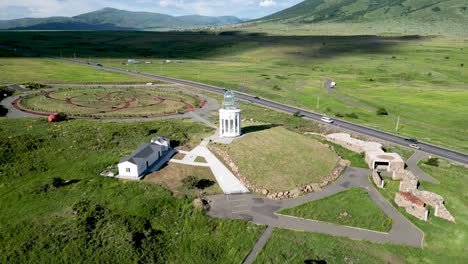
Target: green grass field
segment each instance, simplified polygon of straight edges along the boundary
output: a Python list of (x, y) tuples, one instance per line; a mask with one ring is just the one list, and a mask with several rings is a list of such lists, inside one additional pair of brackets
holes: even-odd
[[(198, 138), (213, 130), (191, 122), (180, 120), (164, 120), (152, 122), (107, 122), (73, 121), (50, 124), (44, 119), (0, 119), (0, 212), (0, 263), (61, 263), (65, 262), (84, 263), (96, 262), (107, 263), (162, 263), (241, 263), (252, 248), (264, 228), (243, 221), (214, 219), (192, 206), (193, 196), (173, 197), (170, 192), (154, 183), (123, 181), (99, 176), (100, 172), (156, 135), (167, 135), (174, 144), (188, 144), (194, 138)], [(66, 182), (53, 179), (60, 178)]]
[[(464, 263), (466, 259), (465, 246), (468, 242), (466, 234), (468, 230), (468, 207), (468, 197), (462, 190), (468, 183), (468, 168), (451, 164), (441, 159), (439, 167), (433, 167), (419, 164), (422, 169), (441, 182), (440, 185), (422, 182), (420, 188), (438, 193), (444, 197), (446, 206), (456, 219), (457, 223), (452, 223), (434, 216), (432, 209), (427, 222), (421, 221), (407, 214), (402, 208), (397, 209), (425, 233), (424, 249), (386, 244), (376, 244), (364, 241), (357, 241), (345, 238), (338, 238), (322, 234), (299, 232), (281, 229), (275, 229), (272, 235), (263, 249), (257, 257), (255, 263), (308, 263), (305, 261), (323, 260), (329, 263), (441, 263)], [(387, 200), (395, 206), (393, 200), (399, 185), (399, 181), (386, 180), (387, 185), (381, 192)]]
[(189, 109), (189, 104), (193, 107), (197, 107), (200, 101), (196, 98), (175, 87), (164, 87), (164, 89), (152, 88), (123, 88), (119, 89), (113, 88), (84, 88), (62, 89), (48, 91), (49, 93), (43, 92), (27, 96), (18, 103), (23, 108), (35, 111), (49, 113), (55, 113), (62, 112), (71, 117), (147, 117), (158, 116), (168, 114), (174, 114)]
[[(465, 81), (468, 77), (468, 72), (465, 59), (468, 55), (467, 41), (462, 37), (374, 36), (336, 36), (310, 35), (296, 36), (293, 31), (288, 35), (272, 35), (229, 32), (172, 32), (168, 33), (146, 32), (87, 32), (86, 36), (75, 32), (0, 32), (0, 44), (29, 49), (58, 56), (59, 49), (65, 57), (73, 57), (74, 52), (84, 61), (98, 61), (104, 64), (121, 68), (176, 77), (224, 87), (314, 110), (333, 116), (343, 116), (346, 120), (388, 131), (395, 132), (397, 116), (402, 117), (398, 134), (467, 152), (468, 148), (468, 127), (463, 114), (468, 111), (466, 102), (468, 98)], [(332, 77), (338, 84), (335, 93), (322, 88), (322, 83), (325, 77)], [(122, 65), (130, 58), (153, 62), (152, 64)], [(375, 109), (385, 107), (391, 116), (376, 116)], [(171, 59), (172, 63), (161, 63), (166, 59)], [(353, 113), (358, 118), (346, 117)], [(317, 102), (320, 97), (320, 104), (317, 110)]]
[(49, 83), (81, 83), (85, 84), (102, 83), (141, 83), (151, 81), (148, 79), (119, 73), (109, 72), (82, 65), (78, 65), (49, 59), (37, 58), (7, 58), (0, 56), (0, 84), (9, 84), (30, 82)]
[(288, 130), (282, 127), (272, 127), (268, 124), (256, 123), (252, 123), (243, 127), (244, 136), (229, 145), (218, 145), (221, 149), (225, 150), (236, 163), (242, 175), (248, 179), (259, 188), (265, 188), (272, 192), (287, 191), (313, 183), (318, 183), (326, 177), (330, 175), (332, 171), (338, 164), (338, 156), (326, 145), (319, 142), (314, 139)]
[(294, 216), (303, 218), (328, 222), (336, 224), (356, 227), (384, 232), (388, 232), (391, 228), (392, 220), (372, 202), (366, 191), (359, 188), (354, 188), (317, 201), (310, 202), (296, 207), (284, 209), (278, 212), (281, 214)]

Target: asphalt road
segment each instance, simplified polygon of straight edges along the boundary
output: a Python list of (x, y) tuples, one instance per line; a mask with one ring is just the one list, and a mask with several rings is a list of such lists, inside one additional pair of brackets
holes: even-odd
[[(409, 144), (404, 137), (387, 132), (360, 125), (337, 119), (335, 119), (334, 123), (329, 125), (338, 127), (386, 141), (403, 146), (408, 146)], [(288, 105), (256, 97), (252, 95), (237, 92), (237, 98), (241, 100), (253, 103), (276, 110), (292, 114), (299, 111), (304, 118), (320, 122), (320, 118), (324, 115), (318, 113)], [(97, 66), (92, 64), (88, 66), (115, 72), (124, 73), (148, 78), (158, 80), (175, 83), (219, 94), (224, 94), (226, 90), (222, 88), (184, 80), (146, 73), (136, 72), (105, 66)], [(468, 165), (468, 155), (464, 153), (459, 152), (442, 147), (423, 142), (420, 142), (421, 151), (440, 157), (448, 159)], [(89, 65), (86, 63), (70, 59), (44, 55), (39, 56), (77, 64)], [(24, 52), (15, 49), (14, 51), (22, 53), (30, 56), (33, 55), (37, 56), (39, 55), (31, 52)], [(13, 51), (13, 49), (8, 47), (0, 46), (0, 48)]]

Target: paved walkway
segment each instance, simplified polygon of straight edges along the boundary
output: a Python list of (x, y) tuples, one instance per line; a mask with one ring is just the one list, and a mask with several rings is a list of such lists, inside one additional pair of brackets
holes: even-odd
[(0, 103), (0, 105), (1, 105), (8, 110), (6, 117), (11, 118), (29, 118), (33, 117), (34, 118), (42, 117), (44, 116), (40, 116), (21, 111), (13, 107), (12, 106), (13, 101), (14, 101), (21, 96), (19, 95), (15, 95), (4, 98)]
[(254, 247), (250, 253), (244, 261), (244, 264), (252, 264), (255, 259), (255, 258), (262, 249), (270, 237), (273, 231), (273, 227), (269, 226), (268, 226), (260, 238), (257, 242)]
[[(390, 203), (386, 201), (369, 181), (370, 170), (353, 168), (348, 168), (340, 178), (334, 183), (326, 187), (321, 191), (302, 196), (295, 199), (279, 201), (267, 199), (253, 194), (231, 195), (219, 195), (208, 197), (212, 209), (207, 213), (213, 217), (237, 219), (243, 219), (272, 227), (284, 228), (294, 230), (323, 233), (335, 236), (346, 237), (359, 240), (365, 240), (378, 243), (384, 243), (401, 244), (416, 247), (422, 247), (424, 233), (396, 210)], [(324, 198), (354, 187), (364, 188), (368, 193), (373, 202), (387, 214), (391, 218), (393, 222), (391, 230), (387, 233), (339, 225), (318, 221), (305, 219), (277, 214), (276, 212), (282, 209), (292, 207)]]
[[(169, 161), (171, 162), (188, 165), (197, 166), (201, 166), (210, 167), (211, 170), (221, 188), (225, 194), (239, 194), (248, 193), (249, 191), (221, 161), (207, 148), (207, 142), (208, 141), (204, 140), (201, 145), (195, 148), (189, 152), (184, 152), (185, 156), (182, 160), (172, 159)], [(205, 158), (206, 163), (195, 162), (195, 158), (199, 156)]]
[(408, 167), (408, 170), (412, 172), (419, 180), (425, 181), (437, 184), (441, 183), (421, 170), (417, 164), (419, 161), (425, 159), (430, 156), (429, 154), (421, 151), (416, 151), (408, 160), (406, 163)]

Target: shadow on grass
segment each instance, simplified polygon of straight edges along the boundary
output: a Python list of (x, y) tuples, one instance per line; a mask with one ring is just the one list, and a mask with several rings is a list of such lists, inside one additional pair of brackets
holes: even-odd
[[(391, 47), (407, 41), (423, 39), (423, 37), (417, 36), (388, 37), (367, 35), (351, 36), (275, 36), (258, 33), (247, 33), (235, 31), (215, 32), (151, 32), (129, 31), (89, 31), (85, 32), (69, 31), (8, 31), (0, 33), (0, 45), (25, 51), (33, 51), (54, 56), (61, 56), (56, 53), (59, 49), (64, 57), (101, 58), (120, 58), (124, 59), (149, 57), (165, 59), (169, 58), (204, 59), (219, 56), (227, 57), (263, 47), (290, 47), (298, 49), (288, 55), (302, 58), (333, 57), (352, 53), (369, 54), (382, 53), (388, 51)], [(16, 57), (15, 53), (3, 53), (3, 57)]]
[(269, 124), (267, 125), (255, 125), (242, 128), (242, 134), (247, 134), (255, 132), (257, 132), (273, 128), (278, 126), (280, 125), (274, 124)]

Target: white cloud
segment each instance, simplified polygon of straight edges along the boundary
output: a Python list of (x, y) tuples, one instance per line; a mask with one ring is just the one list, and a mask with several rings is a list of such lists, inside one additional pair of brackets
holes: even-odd
[(276, 6), (276, 2), (273, 0), (262, 0), (259, 4), (259, 6), (264, 7), (271, 7)]

